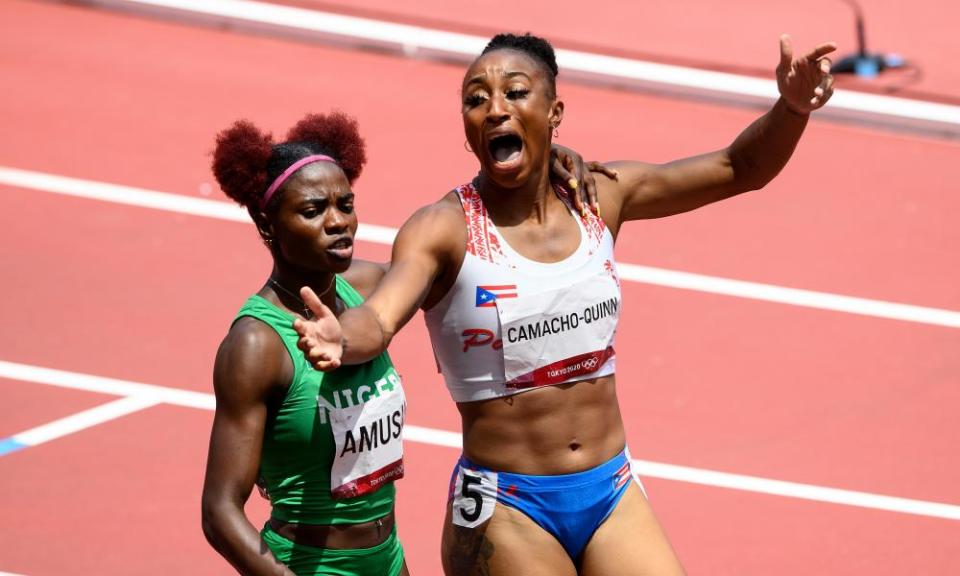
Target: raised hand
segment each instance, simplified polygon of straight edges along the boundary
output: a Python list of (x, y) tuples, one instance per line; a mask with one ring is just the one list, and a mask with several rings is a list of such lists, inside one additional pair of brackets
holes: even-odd
[(823, 106), (832, 95), (834, 79), (830, 73), (831, 61), (825, 56), (837, 49), (836, 43), (830, 42), (821, 44), (803, 57), (794, 59), (790, 36), (785, 34), (780, 37), (780, 61), (776, 70), (777, 81), (779, 92), (790, 109), (800, 114), (807, 114)]
[(308, 320), (297, 317), (292, 325), (299, 335), (298, 348), (303, 352), (305, 357), (317, 370), (325, 372), (333, 370), (340, 366), (343, 352), (342, 333), (340, 324), (334, 312), (325, 305), (310, 287), (303, 287), (300, 291), (301, 298), (313, 313), (315, 318)]
[(551, 152), (551, 177), (563, 184), (570, 195), (570, 199), (577, 210), (584, 215), (587, 207), (599, 216), (599, 196), (593, 172), (602, 173), (614, 180), (618, 180), (618, 173), (598, 162), (592, 161), (584, 161), (580, 154), (570, 148), (557, 144), (553, 144)]

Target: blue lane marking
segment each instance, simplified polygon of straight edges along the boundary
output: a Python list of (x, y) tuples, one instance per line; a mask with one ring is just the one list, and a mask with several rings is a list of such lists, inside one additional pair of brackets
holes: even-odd
[(19, 450), (23, 448), (28, 447), (28, 445), (20, 442), (12, 438), (8, 438), (0, 440), (0, 457), (5, 455)]

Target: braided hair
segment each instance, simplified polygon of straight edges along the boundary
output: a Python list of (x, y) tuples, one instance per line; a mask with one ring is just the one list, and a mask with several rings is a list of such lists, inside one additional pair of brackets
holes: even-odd
[(559, 73), (554, 47), (546, 39), (527, 33), (521, 35), (506, 33), (498, 34), (491, 39), (481, 53), (481, 56), (493, 51), (501, 49), (509, 49), (521, 52), (529, 56), (543, 68), (550, 88), (550, 98), (556, 98), (556, 78)]

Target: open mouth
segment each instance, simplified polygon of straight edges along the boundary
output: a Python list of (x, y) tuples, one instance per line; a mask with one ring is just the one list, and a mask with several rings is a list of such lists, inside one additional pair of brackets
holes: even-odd
[(349, 237), (342, 237), (329, 245), (326, 251), (333, 256), (340, 259), (348, 259), (352, 257), (353, 249), (353, 239)]
[(523, 143), (521, 138), (515, 134), (501, 134), (493, 137), (489, 143), (489, 149), (491, 156), (498, 165), (507, 165), (516, 162), (520, 157), (523, 147)]

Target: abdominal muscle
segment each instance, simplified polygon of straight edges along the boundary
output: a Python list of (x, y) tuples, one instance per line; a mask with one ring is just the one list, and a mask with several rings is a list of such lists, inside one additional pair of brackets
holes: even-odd
[(615, 377), (611, 376), (540, 388), (509, 396), (482, 401), (458, 403), (464, 434), (464, 454), (472, 463), (498, 471), (537, 475), (554, 475), (578, 472), (592, 468), (614, 457), (625, 447), (625, 436), (615, 390)]

